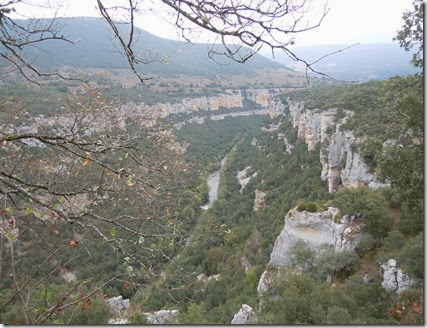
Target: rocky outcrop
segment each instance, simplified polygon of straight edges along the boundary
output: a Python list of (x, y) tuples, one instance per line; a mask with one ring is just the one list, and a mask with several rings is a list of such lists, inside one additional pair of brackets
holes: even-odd
[(266, 127), (261, 127), (261, 130), (265, 132), (272, 132), (277, 131), (280, 126), (281, 122), (277, 123), (279, 124), (270, 124)]
[(273, 118), (279, 115), (284, 114), (286, 107), (283, 103), (283, 102), (279, 100), (274, 98), (270, 98), (267, 109), (268, 109), (270, 117)]
[(383, 270), (383, 278), (382, 287), (388, 290), (395, 291), (398, 293), (410, 287), (414, 283), (414, 279), (408, 275), (402, 272), (401, 268), (397, 268), (397, 262), (393, 259), (389, 259), (387, 263), (386, 263), (381, 266)]
[(300, 240), (304, 241), (310, 248), (315, 249), (324, 244), (333, 246), (336, 251), (350, 250), (354, 250), (359, 243), (362, 236), (365, 225), (361, 216), (354, 216), (344, 215), (340, 221), (336, 223), (339, 214), (338, 209), (329, 207), (327, 211), (313, 213), (305, 211), (300, 212), (295, 208), (289, 211), (285, 219), (285, 227), (277, 238), (272, 252), (268, 266), (269, 270), (266, 270), (261, 277), (258, 287), (258, 292), (264, 292), (268, 290), (273, 280), (273, 269), (284, 268), (291, 268), (291, 249)]
[(286, 152), (290, 154), (291, 154), (292, 150), (294, 147), (293, 145), (289, 143), (289, 142), (285, 136), (286, 135), (282, 133), (278, 133), (277, 137), (280, 141), (281, 138), (284, 142), (286, 147)]
[(376, 179), (375, 175), (369, 172), (369, 168), (358, 152), (356, 145), (364, 140), (360, 138), (356, 138), (351, 131), (340, 131), (340, 127), (354, 114), (352, 111), (344, 111), (344, 118), (337, 119), (337, 109), (333, 108), (324, 111), (320, 110), (304, 110), (304, 102), (297, 102), (295, 103), (289, 103), (289, 111), (293, 127), (298, 129), (298, 137), (303, 138), (307, 144), (309, 152), (314, 150), (317, 143), (321, 142), (320, 160), (322, 164), (322, 171), (321, 178), (328, 181), (328, 188), (330, 193), (336, 192), (341, 186), (347, 188), (354, 188), (365, 186), (374, 189), (386, 186), (386, 184), (381, 183)]
[(226, 108), (243, 107), (242, 96), (240, 92), (236, 94), (231, 90), (225, 90), (224, 94), (220, 94), (215, 96), (207, 97), (189, 98), (185, 98), (178, 102), (174, 103), (159, 103), (151, 106), (140, 104), (143, 107), (149, 107), (149, 110), (158, 117), (165, 117), (172, 114), (187, 113), (202, 110), (206, 110), (215, 111), (221, 108)]
[(241, 194), (243, 190), (246, 185), (248, 184), (251, 179), (252, 178), (257, 176), (257, 172), (249, 176), (247, 176), (247, 172), (251, 167), (249, 166), (247, 167), (241, 171), (240, 170), (237, 174), (237, 180), (241, 187), (240, 186), (240, 190)]
[(197, 281), (207, 282), (213, 279), (213, 280), (218, 281), (220, 280), (221, 276), (220, 274), (216, 274), (211, 276), (207, 276), (203, 273), (197, 275)]
[(168, 324), (178, 324), (178, 317), (179, 311), (177, 310), (162, 310), (151, 313), (143, 313), (146, 318), (148, 323), (151, 324), (161, 324), (159, 325)]
[(108, 324), (128, 324), (128, 319), (124, 318), (111, 318), (113, 319), (109, 319)]
[(119, 296), (111, 298), (105, 301), (113, 313), (119, 316), (124, 314), (122, 313), (130, 307), (129, 299), (124, 300), (122, 296), (120, 294)]
[(254, 211), (258, 211), (262, 206), (264, 203), (265, 197), (267, 196), (267, 192), (266, 192), (255, 190), (255, 194), (254, 205), (253, 209)]
[(251, 145), (255, 147), (259, 150), (264, 150), (265, 147), (259, 144), (258, 145), (258, 141), (256, 137), (253, 137), (252, 142), (251, 140)]
[(268, 269), (263, 272), (260, 278), (257, 289), (258, 293), (261, 294), (268, 292), (270, 288), (274, 281), (274, 276), (276, 272), (275, 272), (277, 268), (272, 267), (268, 267)]
[(61, 265), (60, 275), (62, 279), (63, 279), (68, 283), (75, 281), (77, 278), (76, 274), (70, 270), (64, 265)]
[(369, 168), (354, 146), (362, 141), (360, 138), (356, 138), (351, 131), (337, 131), (329, 138), (329, 143), (321, 148), (320, 156), (322, 164), (322, 169), (321, 178), (328, 181), (328, 188), (330, 193), (337, 191), (340, 186), (347, 188), (357, 188), (362, 186), (366, 186), (372, 189), (376, 189), (387, 185), (377, 181), (375, 175), (369, 172)]
[[(116, 317), (112, 318), (108, 321), (108, 324), (128, 324), (127, 314), (127, 310), (130, 306), (128, 298), (125, 301), (121, 295), (107, 300), (106, 299), (106, 303)], [(162, 310), (154, 312), (147, 312), (143, 313), (147, 320), (148, 324), (177, 324), (179, 311), (177, 310)]]
[(325, 141), (327, 137), (327, 131), (330, 126), (334, 126), (337, 112), (335, 108), (330, 109), (326, 111), (316, 110), (304, 110), (304, 102), (289, 103), (289, 111), (293, 127), (298, 129), (298, 137), (305, 139), (309, 151), (315, 150), (316, 143)]
[(248, 89), (247, 91), (248, 99), (252, 100), (254, 102), (263, 107), (268, 107), (271, 95), (269, 90), (267, 89)]
[[(163, 118), (173, 114), (188, 113), (193, 113), (199, 111), (216, 111), (225, 108), (239, 108), (244, 109), (244, 98), (251, 100), (261, 108), (234, 112), (236, 113), (219, 114), (208, 116), (213, 120), (221, 120), (229, 116), (269, 115), (274, 117), (283, 112), (285, 106), (279, 105), (279, 101), (270, 101), (271, 94), (269, 89), (254, 89), (245, 91), (244, 96), (240, 90), (226, 90), (222, 93), (214, 96), (191, 98), (184, 98), (174, 103), (158, 103), (153, 105), (149, 105), (142, 103), (131, 103), (121, 106), (120, 110), (121, 116), (146, 125), (153, 125), (158, 118)], [(192, 123), (200, 124), (204, 120), (204, 116), (190, 119)], [(177, 128), (181, 128), (178, 122)]]
[(231, 324), (253, 324), (257, 323), (258, 319), (257, 315), (255, 313), (251, 307), (249, 305), (243, 304), (241, 308), (235, 316), (234, 314), (233, 320), (232, 318)]
[(204, 116), (196, 116), (191, 118), (174, 124), (174, 128), (178, 130), (182, 128), (186, 123), (195, 124), (203, 124), (207, 118), (214, 121), (218, 121), (223, 120), (227, 117), (246, 117), (256, 115), (268, 115), (272, 116), (278, 114), (269, 109), (258, 109), (256, 110), (251, 110), (239, 111), (222, 114), (215, 114)]

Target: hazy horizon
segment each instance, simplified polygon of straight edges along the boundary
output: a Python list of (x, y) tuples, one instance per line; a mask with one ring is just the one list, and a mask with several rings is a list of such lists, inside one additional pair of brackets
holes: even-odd
[[(369, 0), (328, 0), (327, 5), (329, 11), (319, 27), (309, 31), (295, 34), (295, 46), (348, 44), (361, 43), (371, 44), (376, 43), (392, 43), (393, 38), (402, 25), (402, 14), (412, 8), (412, 0), (404, 0), (393, 2), (385, 0), (377, 0), (373, 2)], [(135, 19), (136, 26), (159, 37), (172, 40), (182, 41), (174, 27), (173, 19), (156, 7), (156, 10), (161, 14), (154, 14), (148, 9), (140, 16)], [(70, 3), (63, 0), (58, 13), (59, 17), (100, 17), (99, 13), (95, 6), (95, 2), (84, 0), (74, 0)], [(14, 14), (14, 18), (47, 18), (54, 15), (54, 11), (45, 7), (41, 8), (36, 4), (19, 4), (14, 6), (19, 14)], [(195, 32), (193, 41), (199, 43), (211, 43), (215, 40), (204, 32)], [(320, 6), (313, 8), (307, 16), (307, 21), (315, 22), (324, 2), (315, 4)]]

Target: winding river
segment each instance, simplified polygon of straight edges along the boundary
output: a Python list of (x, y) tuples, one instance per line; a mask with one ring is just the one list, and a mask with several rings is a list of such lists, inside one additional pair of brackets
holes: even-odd
[(226, 163), (229, 155), (234, 148), (234, 146), (224, 157), (221, 161), (221, 166), (220, 170), (214, 172), (209, 175), (207, 179), (208, 188), (209, 192), (209, 196), (208, 201), (205, 205), (201, 206), (201, 208), (206, 210), (212, 207), (213, 203), (217, 200), (218, 196), (218, 189), (220, 180), (220, 176), (221, 170)]

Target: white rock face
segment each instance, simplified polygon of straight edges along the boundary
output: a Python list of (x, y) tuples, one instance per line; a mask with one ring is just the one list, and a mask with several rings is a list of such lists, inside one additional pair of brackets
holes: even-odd
[(162, 310), (152, 313), (143, 313), (145, 317), (146, 317), (149, 324), (177, 324), (178, 322), (178, 317), (179, 311), (177, 310)]
[[(335, 220), (339, 210), (330, 206), (327, 211), (313, 213), (305, 211), (300, 212), (295, 208), (289, 211), (285, 219), (285, 227), (277, 238), (272, 252), (268, 266), (271, 268), (285, 268), (291, 266), (291, 249), (299, 240), (303, 240), (308, 246), (314, 249), (323, 244), (332, 245), (336, 251), (350, 250), (354, 250), (359, 243), (365, 226), (361, 217), (351, 217), (347, 215), (343, 216), (340, 223), (336, 223)], [(273, 280), (272, 272), (265, 271), (261, 277), (258, 287), (258, 292), (263, 292), (267, 291)]]
[(244, 188), (249, 182), (251, 179), (252, 178), (257, 176), (257, 172), (256, 172), (250, 176), (247, 176), (247, 172), (251, 167), (249, 166), (247, 167), (241, 171), (240, 170), (237, 174), (237, 180), (241, 187), (240, 186), (240, 190), (241, 194)]
[(111, 298), (107, 300), (106, 301), (107, 305), (109, 306), (113, 313), (114, 313), (117, 315), (121, 315), (124, 310), (128, 309), (130, 305), (129, 303), (129, 299), (124, 300), (122, 296), (120, 294), (119, 296)]
[(274, 99), (275, 98), (270, 98), (268, 103), (268, 107), (269, 115), (271, 118), (277, 117), (279, 115), (283, 114), (285, 110), (285, 106), (282, 102), (282, 101)]
[(197, 275), (197, 281), (201, 281), (205, 282), (209, 281), (213, 279), (213, 280), (218, 281), (220, 280), (221, 276), (220, 274), (216, 274), (211, 276), (207, 276), (203, 273)]
[(203, 124), (206, 118), (214, 121), (218, 121), (223, 120), (227, 117), (246, 117), (256, 115), (267, 115), (274, 116), (280, 114), (276, 112), (267, 108), (264, 109), (253, 110), (247, 111), (242, 111), (232, 112), (224, 114), (220, 114), (203, 116), (196, 116), (180, 122), (174, 124), (174, 128), (178, 130), (182, 128), (186, 123), (195, 124)]
[(267, 292), (272, 284), (274, 280), (273, 273), (273, 271), (269, 270), (265, 270), (262, 274), (260, 278), (259, 283), (257, 289), (258, 293), (261, 294)]
[(387, 185), (377, 181), (375, 176), (369, 172), (369, 168), (360, 155), (352, 149), (352, 145), (363, 141), (359, 138), (356, 138), (350, 130), (345, 132), (337, 132), (332, 135), (329, 140), (329, 144), (321, 148), (320, 156), (322, 164), (322, 169), (321, 178), (328, 181), (329, 193), (337, 192), (339, 186), (341, 185), (347, 188), (354, 188), (366, 186), (372, 189), (376, 189)]
[(232, 318), (231, 324), (256, 324), (258, 319), (257, 316), (253, 310), (249, 305), (243, 304), (241, 308), (235, 316), (234, 314), (233, 320)]
[(268, 89), (248, 89), (247, 92), (248, 99), (249, 99), (255, 102), (263, 107), (267, 107), (269, 103), (270, 97), (270, 93)]
[(289, 103), (289, 109), (293, 126), (293, 127), (298, 129), (298, 137), (304, 138), (310, 151), (314, 150), (317, 142), (323, 142), (327, 136), (326, 131), (329, 126), (333, 126), (337, 110), (333, 108), (326, 111), (316, 110), (304, 110), (304, 102)]
[(398, 293), (410, 287), (414, 283), (414, 279), (408, 275), (403, 273), (401, 269), (397, 267), (397, 262), (393, 259), (389, 259), (387, 263), (386, 263), (381, 266), (384, 271), (383, 278), (382, 287), (385, 289), (395, 291)]
[[(337, 109), (333, 108), (325, 111), (317, 110), (304, 110), (304, 102), (289, 103), (289, 110), (293, 127), (298, 129), (298, 137), (304, 138), (310, 151), (314, 150), (318, 142), (322, 143), (322, 147), (320, 153), (320, 160), (322, 164), (322, 169), (321, 178), (328, 181), (329, 193), (335, 193), (341, 185), (346, 188), (354, 188), (365, 186), (374, 189), (387, 186), (387, 184), (380, 183), (372, 173), (369, 173), (369, 168), (360, 155), (351, 146), (363, 140), (356, 138), (351, 131), (340, 131), (341, 125), (345, 123), (354, 113), (350, 111), (345, 111), (345, 117), (336, 122)], [(328, 129), (332, 129), (334, 133), (330, 137), (327, 131)]]
[(285, 226), (281, 233), (276, 239), (269, 264), (278, 267), (287, 267), (290, 263), (290, 249), (294, 246), (297, 241), (301, 240), (305, 241), (307, 245), (313, 248), (325, 244), (334, 246), (336, 251), (349, 250), (353, 250), (357, 245), (360, 240), (364, 224), (360, 221), (352, 227), (350, 227), (350, 220), (348, 216), (344, 216), (340, 223), (335, 223), (335, 218), (338, 213), (337, 209), (329, 207), (327, 211), (313, 213), (305, 211), (300, 212), (295, 208), (290, 210), (285, 220)]

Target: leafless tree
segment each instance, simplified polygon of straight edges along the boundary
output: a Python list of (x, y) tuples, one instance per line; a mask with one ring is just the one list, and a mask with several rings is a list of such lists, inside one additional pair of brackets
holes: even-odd
[[(221, 0), (217, 1), (179, 0), (162, 0), (152, 4), (153, 6), (161, 4), (168, 9), (168, 17), (173, 17), (173, 23), (185, 41), (192, 42), (193, 32), (197, 29), (210, 32), (216, 39), (209, 52), (211, 58), (217, 55), (223, 55), (240, 63), (244, 63), (264, 47), (271, 49), (274, 58), (276, 52), (283, 52), (293, 60), (303, 62), (309, 71), (324, 75), (326, 75), (314, 69), (312, 64), (297, 56), (289, 47), (295, 43), (294, 35), (318, 28), (329, 10), (325, 2), (318, 12), (313, 16), (314, 2), (310, 0)], [(142, 82), (144, 78), (135, 70), (134, 64), (138, 64), (139, 62), (132, 48), (134, 42), (135, 20), (138, 15), (144, 15), (148, 10), (145, 1), (135, 0), (126, 1), (125, 5), (115, 5), (114, 1), (102, 0), (97, 0), (98, 7), (103, 17), (111, 27), (115, 35), (120, 42), (132, 68)], [(129, 32), (125, 35), (118, 30), (114, 15), (121, 18), (121, 22), (129, 26)]]
[[(191, 42), (195, 31), (202, 30), (210, 33), (215, 39), (209, 52), (209, 56), (223, 55), (242, 64), (263, 48), (270, 48), (274, 57), (276, 52), (283, 52), (293, 60), (303, 62), (309, 71), (325, 75), (314, 69), (312, 64), (297, 56), (289, 47), (295, 43), (295, 35), (317, 28), (328, 13), (327, 3), (320, 5), (312, 0), (231, 0), (210, 1), (186, 0), (163, 0), (152, 2), (137, 0), (119, 1), (95, 0), (101, 15), (110, 26), (122, 52), (126, 57), (132, 70), (141, 82), (151, 78), (143, 76), (137, 65), (159, 60), (159, 56), (142, 54), (140, 49), (134, 49), (137, 38), (137, 33), (135, 23), (138, 18), (150, 15), (160, 7), (164, 16), (168, 17), (184, 40)], [(0, 4), (0, 42), (2, 46), (0, 56), (12, 64), (26, 78), (34, 82), (30, 77), (29, 71), (39, 76), (58, 74), (40, 72), (24, 54), (24, 49), (46, 40), (54, 39), (73, 43), (72, 39), (61, 34), (60, 21), (55, 18), (48, 20), (34, 20), (18, 22), (10, 17), (15, 7), (22, 0), (2, 0)], [(125, 31), (118, 25), (128, 27)]]
[[(138, 108), (107, 104), (96, 91), (88, 91), (82, 96), (68, 96), (64, 104), (64, 115), (58, 117), (26, 116), (27, 106), (20, 107), (19, 101), (12, 104), (8, 98), (0, 102), (1, 123), (0, 128), (0, 199), (1, 203), (0, 226), (2, 266), (0, 270), (1, 287), (10, 284), (12, 288), (0, 306), (0, 312), (17, 299), (21, 304), (26, 323), (44, 322), (52, 316), (53, 303), (46, 298), (37, 300), (37, 296), (58, 274), (62, 263), (79, 271), (78, 263), (99, 255), (98, 245), (104, 244), (111, 249), (112, 254), (122, 254), (118, 265), (122, 267), (119, 277), (131, 285), (143, 285), (157, 277), (163, 265), (170, 262), (175, 251), (185, 244), (186, 232), (189, 228), (187, 223), (178, 219), (179, 215), (176, 210), (183, 198), (182, 191), (192, 186), (195, 180), (188, 175), (195, 169), (185, 162), (177, 150), (173, 136), (163, 127), (151, 123)], [(25, 261), (32, 253), (37, 267), (30, 269)], [(100, 275), (112, 273), (100, 271), (83, 278), (100, 280)], [(63, 301), (60, 309), (70, 307), (74, 301)], [(106, 281), (94, 283), (94, 289), (100, 289)], [(44, 310), (34, 314), (34, 308), (40, 308), (44, 304)], [(34, 254), (36, 244), (38, 248)]]
[(70, 78), (64, 76), (57, 72), (43, 72), (34, 65), (31, 59), (26, 58), (25, 51), (41, 42), (48, 40), (58, 40), (66, 42), (73, 43), (70, 39), (61, 34), (61, 30), (62, 26), (56, 17), (48, 20), (44, 19), (33, 19), (26, 21), (20, 21), (11, 18), (11, 14), (15, 12), (14, 6), (22, 2), (22, 0), (2, 0), (0, 3), (0, 57), (4, 60), (12, 65), (13, 69), (18, 70), (24, 78), (33, 83), (40, 85), (39, 82), (31, 77), (31, 73), (35, 73), (38, 77), (49, 76), (57, 76), (66, 80)]

